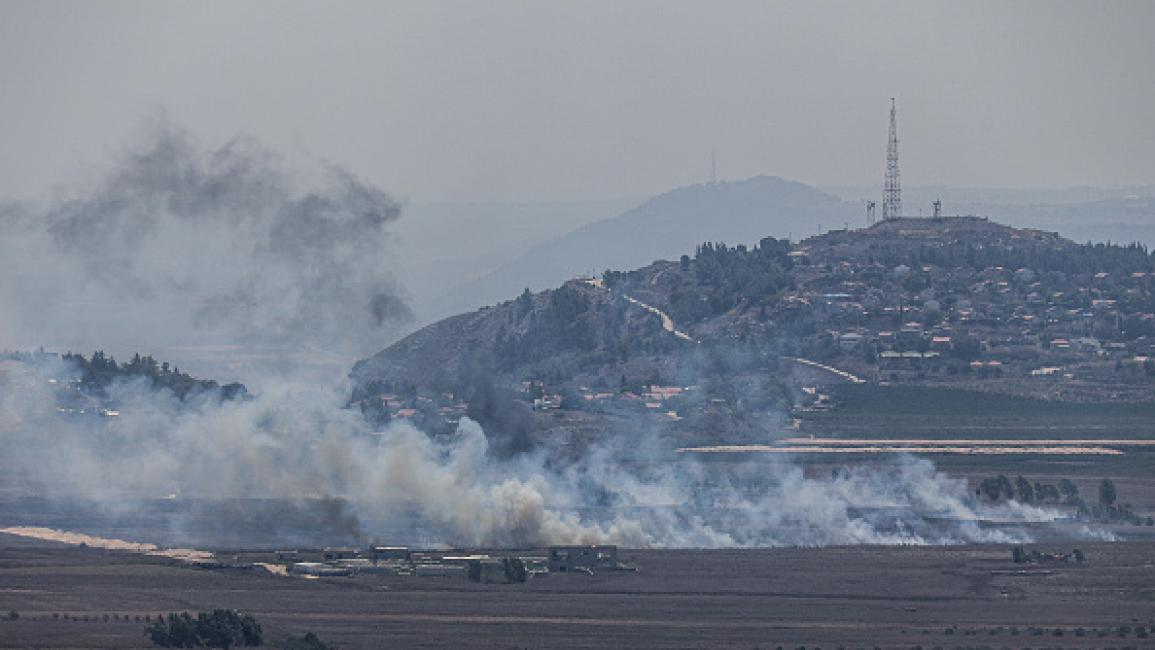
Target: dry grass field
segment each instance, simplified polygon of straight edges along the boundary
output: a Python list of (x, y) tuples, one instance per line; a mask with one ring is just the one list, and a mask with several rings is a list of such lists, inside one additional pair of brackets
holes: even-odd
[(0, 614), (16, 610), (19, 620), (0, 620), (0, 647), (147, 648), (143, 617), (171, 611), (237, 608), (255, 614), (272, 640), (310, 630), (341, 648), (799, 648), (1142, 648), (1155, 643), (1155, 543), (1079, 544), (1087, 556), (1086, 564), (1015, 565), (1007, 547), (873, 547), (713, 551), (623, 551), (623, 560), (636, 564), (640, 571), (548, 575), (520, 585), (479, 585), (458, 578), (376, 577), (304, 579), (255, 571), (195, 569), (167, 559), (0, 536)]

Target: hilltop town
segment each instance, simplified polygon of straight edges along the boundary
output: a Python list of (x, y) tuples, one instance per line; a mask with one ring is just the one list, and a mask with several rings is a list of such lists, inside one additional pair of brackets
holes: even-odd
[(1141, 402), (1155, 395), (1155, 261), (1143, 245), (1078, 244), (1051, 232), (1007, 227), (980, 217), (888, 218), (866, 228), (833, 231), (795, 243), (768, 237), (753, 247), (706, 243), (677, 261), (659, 261), (633, 272), (607, 271), (599, 278), (577, 278), (554, 290), (532, 294), (435, 323), (355, 366), (356, 402), (384, 418), (409, 418), (450, 428), (463, 414), (485, 418), (474, 405), (480, 376), (492, 406), (495, 395), (536, 411), (560, 411), (549, 418), (538, 417), (537, 427), (605, 426), (607, 416), (624, 417), (634, 426), (638, 414), (670, 428), (733, 432), (764, 426), (765, 419), (838, 407), (826, 387), (839, 384), (905, 385), (964, 389), (1049, 400), (1089, 402)]
[(1155, 367), (1155, 284), (1150, 253), (1141, 245), (1077, 244), (1045, 231), (1009, 228), (974, 216), (937, 219), (890, 219), (865, 230), (833, 232), (801, 242), (790, 251), (793, 286), (760, 305), (740, 304), (701, 328), (718, 338), (770, 340), (785, 322), (802, 331), (796, 355), (830, 364), (872, 383), (948, 383), (999, 392), (1091, 401), (1141, 401), (1150, 395)]

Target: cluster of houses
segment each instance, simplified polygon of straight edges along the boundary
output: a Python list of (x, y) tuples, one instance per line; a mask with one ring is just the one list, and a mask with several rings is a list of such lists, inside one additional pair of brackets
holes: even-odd
[(616, 546), (550, 546), (545, 556), (494, 556), (482, 553), (463, 553), (455, 551), (418, 551), (399, 546), (331, 547), (316, 551), (281, 550), (275, 552), (275, 564), (286, 569), (285, 573), (308, 578), (333, 577), (349, 577), (358, 575), (379, 576), (452, 577), (490, 583), (520, 582), (550, 573), (591, 573), (601, 570), (618, 570), (626, 567), (618, 562)]
[[(763, 304), (758, 296), (739, 296), (727, 313), (700, 324), (703, 343), (730, 337), (840, 371), (842, 376), (872, 382), (1006, 380), (1015, 389), (1049, 391), (1059, 385), (1079, 384), (1077, 390), (1117, 392), (1115, 386), (1123, 383), (1140, 398), (1155, 386), (1155, 272), (1143, 270), (1145, 251), (1084, 248), (1061, 239), (1056, 233), (1008, 228), (974, 216), (944, 219), (894, 219), (864, 231), (834, 231), (802, 242), (788, 254), (791, 283)], [(588, 408), (595, 411), (627, 406), (673, 422), (716, 407), (692, 386), (665, 386), (655, 379), (644, 385), (628, 385), (624, 376), (621, 385), (576, 386), (529, 381), (521, 383), (522, 399), (536, 411)], [(405, 398), (383, 394), (384, 406), (394, 418), (418, 420), (427, 431), (429, 420), (453, 427), (468, 407), (453, 393)], [(1021, 260), (1023, 264), (1000, 266), (990, 261)], [(661, 305), (660, 291), (648, 300)], [(1110, 266), (1104, 270), (1085, 270), (1098, 265)]]
[(900, 379), (942, 370), (981, 377), (1011, 376), (1051, 376), (1073, 364), (1108, 361), (1141, 365), (1155, 357), (1155, 313), (1149, 310), (1155, 287), (1155, 275), (1139, 271), (1114, 277), (1103, 271), (1083, 277), (1057, 273), (1039, 273), (1027, 268), (949, 269), (927, 265), (914, 269), (902, 264), (887, 269), (876, 263), (860, 267), (846, 260), (840, 262), (841, 272), (828, 273), (814, 286), (803, 285), (783, 302), (789, 308), (808, 307), (818, 327), (811, 344), (828, 359), (841, 359), (868, 376), (873, 367), (879, 380)]
[(407, 396), (394, 392), (383, 393), (378, 396), (380, 411), (391, 420), (408, 421), (422, 428), (429, 430), (447, 429), (451, 430), (456, 428), (460, 420), (467, 413), (468, 405), (460, 396), (452, 392), (445, 392), (424, 394), (413, 390)]
[(1012, 547), (1012, 561), (1017, 564), (1060, 563), (1084, 563), (1085, 555), (1081, 549), (1073, 549), (1070, 553), (1064, 552), (1046, 552), (1035, 549), (1027, 549), (1019, 545)]
[[(644, 384), (636, 387), (617, 390), (596, 389), (585, 385), (577, 386), (575, 399), (580, 399), (583, 405), (595, 408), (612, 404), (631, 406), (647, 410), (673, 422), (683, 419), (672, 405), (679, 399), (697, 390), (698, 386), (670, 386), (655, 384)], [(540, 381), (522, 381), (522, 396), (531, 403), (535, 411), (546, 411), (564, 408), (571, 408), (575, 405), (565, 403), (565, 399), (556, 387)]]

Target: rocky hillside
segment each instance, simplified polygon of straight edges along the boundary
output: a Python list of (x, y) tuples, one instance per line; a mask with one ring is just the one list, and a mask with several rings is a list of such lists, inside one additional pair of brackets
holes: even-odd
[(630, 303), (623, 294), (607, 291), (600, 280), (576, 279), (556, 289), (533, 294), (527, 291), (516, 299), (442, 320), (418, 331), (372, 357), (355, 364), (351, 376), (359, 383), (382, 382), (387, 384), (452, 387), (474, 373), (500, 374), (512, 378), (544, 377), (559, 381), (583, 371), (595, 371), (628, 359), (628, 349), (657, 354), (672, 352), (686, 343), (663, 331), (660, 318)]

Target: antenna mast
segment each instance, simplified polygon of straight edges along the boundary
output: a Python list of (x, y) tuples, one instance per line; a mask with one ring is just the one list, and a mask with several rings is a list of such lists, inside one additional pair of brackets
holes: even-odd
[(885, 182), (884, 186), (883, 219), (897, 218), (902, 214), (900, 178), (898, 162), (898, 147), (895, 100), (891, 98), (892, 104), (890, 115), (890, 121)]

